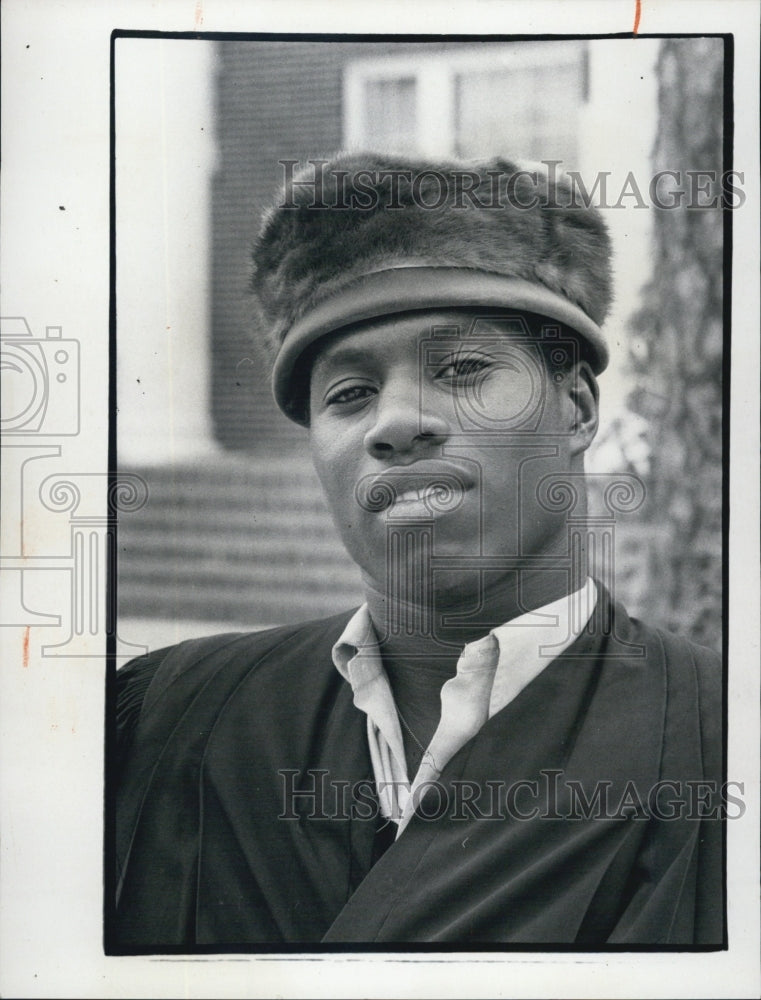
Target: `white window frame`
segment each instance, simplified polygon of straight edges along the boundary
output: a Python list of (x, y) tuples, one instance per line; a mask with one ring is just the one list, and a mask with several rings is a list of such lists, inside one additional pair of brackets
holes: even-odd
[(503, 68), (512, 69), (545, 67), (549, 70), (560, 63), (572, 61), (583, 53), (585, 42), (577, 40), (553, 41), (505, 43), (490, 42), (472, 43), (472, 47), (431, 53), (421, 52), (353, 60), (345, 67), (343, 81), (343, 140), (346, 148), (360, 148), (367, 145), (365, 87), (368, 82), (413, 77), (416, 82), (416, 112), (418, 151), (423, 156), (455, 155), (455, 81), (458, 74)]

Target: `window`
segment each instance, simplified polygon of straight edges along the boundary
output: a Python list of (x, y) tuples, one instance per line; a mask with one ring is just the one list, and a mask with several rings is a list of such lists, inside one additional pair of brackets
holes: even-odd
[(577, 159), (580, 109), (586, 97), (586, 44), (562, 41), (534, 43), (470, 43), (427, 52), (356, 61), (347, 66), (344, 79), (344, 134), (346, 147), (437, 156), (481, 157), (502, 153), (521, 159), (559, 158), (567, 169), (575, 167)]

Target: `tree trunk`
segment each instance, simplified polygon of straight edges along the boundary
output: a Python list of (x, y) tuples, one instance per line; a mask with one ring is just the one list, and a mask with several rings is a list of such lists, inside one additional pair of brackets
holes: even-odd
[[(723, 121), (723, 43), (719, 38), (663, 41), (657, 69), (659, 77), (659, 125), (653, 157), (654, 171), (679, 171), (681, 184), (673, 184), (687, 192), (679, 208), (654, 210), (653, 275), (643, 292), (643, 307), (633, 321), (631, 355), (638, 383), (629, 404), (650, 422), (652, 464), (644, 515), (648, 528), (649, 587), (646, 615), (715, 648), (721, 647), (722, 601), (722, 366), (723, 214), (721, 207), (702, 207), (721, 200)], [(687, 171), (712, 171), (714, 177), (689, 178)], [(660, 183), (662, 201), (669, 201), (667, 179)]]

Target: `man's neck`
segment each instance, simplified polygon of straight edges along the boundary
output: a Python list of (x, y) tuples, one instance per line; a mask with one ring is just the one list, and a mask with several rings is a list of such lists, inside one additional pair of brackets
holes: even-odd
[(384, 660), (426, 660), (449, 665), (453, 674), (463, 646), (483, 636), (493, 628), (568, 595), (583, 584), (583, 580), (570, 580), (567, 571), (524, 571), (512, 573), (486, 587), (482, 587), (480, 574), (462, 581), (462, 586), (435, 593), (430, 607), (423, 608), (384, 592), (365, 581), (365, 596)]

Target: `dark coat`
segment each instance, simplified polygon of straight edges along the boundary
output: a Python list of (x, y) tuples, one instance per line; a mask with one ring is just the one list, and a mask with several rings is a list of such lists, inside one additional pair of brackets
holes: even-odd
[(120, 725), (125, 759), (118, 792), (117, 827), (118, 902), (112, 946), (149, 951), (216, 945), (239, 946), (362, 942), (536, 945), (721, 945), (724, 931), (721, 822), (699, 816), (715, 806), (722, 779), (721, 668), (716, 654), (633, 620), (602, 593), (587, 630), (453, 757), (406, 830), (381, 856), (364, 715), (354, 707), (351, 689), (331, 663), (331, 651), (350, 615), (267, 631), (194, 640), (141, 658), (120, 672)]

